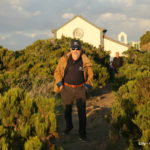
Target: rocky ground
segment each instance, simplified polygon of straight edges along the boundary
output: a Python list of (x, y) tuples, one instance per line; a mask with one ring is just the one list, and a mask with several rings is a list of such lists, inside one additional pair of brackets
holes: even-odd
[(123, 137), (119, 136), (117, 132), (112, 126), (110, 123), (111, 113), (111, 107), (114, 100), (114, 96), (110, 85), (108, 85), (102, 89), (98, 89), (94, 94), (95, 96), (92, 97), (87, 100), (87, 133), (88, 141), (87, 143), (79, 141), (78, 128), (78, 123), (77, 110), (75, 105), (74, 104), (73, 111), (73, 121), (74, 127), (72, 131), (71, 131), (69, 135), (63, 135), (63, 131), (65, 127), (65, 123), (64, 121), (63, 114), (60, 115), (58, 121), (58, 129), (60, 137), (60, 139), (58, 143), (65, 149), (63, 150), (125, 150), (127, 145), (125, 142), (125, 138), (124, 140)]

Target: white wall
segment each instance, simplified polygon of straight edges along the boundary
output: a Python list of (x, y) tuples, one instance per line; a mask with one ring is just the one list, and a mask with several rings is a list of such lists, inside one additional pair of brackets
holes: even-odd
[(104, 49), (107, 51), (111, 51), (110, 55), (111, 57), (115, 57), (116, 52), (119, 52), (120, 56), (122, 56), (122, 52), (126, 51), (127, 49), (128, 51), (128, 47), (115, 42), (108, 39), (105, 39), (104, 37)]
[(87, 42), (91, 44), (96, 47), (99, 47), (101, 40), (100, 42), (100, 37), (102, 33), (100, 33), (100, 29), (99, 29), (92, 25), (87, 22), (81, 18), (80, 17), (76, 17), (76, 18), (72, 20), (72, 21), (65, 25), (61, 28), (56, 31), (56, 38), (60, 39), (63, 34), (64, 36), (73, 38), (73, 33), (74, 29), (79, 28), (81, 28), (84, 32), (84, 36), (80, 39), (83, 40), (85, 42)]

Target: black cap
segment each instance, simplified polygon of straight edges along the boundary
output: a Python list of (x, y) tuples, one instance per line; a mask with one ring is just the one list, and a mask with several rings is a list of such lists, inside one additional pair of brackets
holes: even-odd
[(81, 42), (78, 40), (72, 40), (71, 43), (71, 48), (76, 48), (80, 50), (81, 50)]

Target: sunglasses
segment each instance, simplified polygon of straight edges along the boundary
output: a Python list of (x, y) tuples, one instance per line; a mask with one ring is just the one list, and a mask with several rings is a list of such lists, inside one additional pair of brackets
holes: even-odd
[(73, 50), (80, 50), (80, 48), (78, 47), (74, 48), (70, 48)]

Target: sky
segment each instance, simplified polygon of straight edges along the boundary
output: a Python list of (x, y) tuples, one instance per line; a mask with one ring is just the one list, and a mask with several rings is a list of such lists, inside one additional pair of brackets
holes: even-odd
[(67, 22), (73, 17), (79, 15), (83, 17), (87, 20), (99, 27), (104, 28), (108, 30), (106, 35), (111, 37), (117, 40), (119, 32), (125, 32), (128, 36), (128, 41), (138, 41), (143, 34), (147, 31), (150, 31), (150, 13), (148, 13), (150, 8), (150, 0), (0, 0), (0, 45), (9, 49), (14, 50), (18, 50), (23, 49), (27, 46), (31, 44), (35, 41), (41, 39), (47, 39), (52, 37), (53, 35), (50, 31), (58, 28)]

